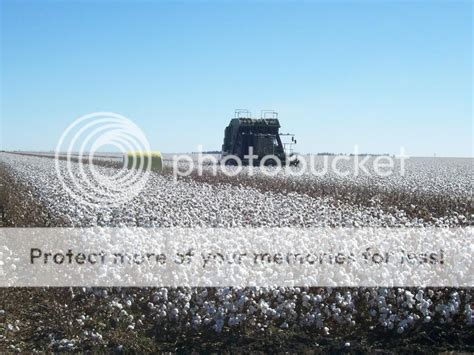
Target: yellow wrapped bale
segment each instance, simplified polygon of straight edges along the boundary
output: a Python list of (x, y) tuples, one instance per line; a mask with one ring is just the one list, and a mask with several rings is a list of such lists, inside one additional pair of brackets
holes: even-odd
[(160, 152), (128, 152), (125, 158), (125, 163), (128, 169), (134, 168), (137, 169), (139, 168), (143, 160), (143, 169), (147, 170), (150, 159), (151, 160), (150, 167), (151, 171), (162, 171), (163, 166), (162, 161), (162, 157)]

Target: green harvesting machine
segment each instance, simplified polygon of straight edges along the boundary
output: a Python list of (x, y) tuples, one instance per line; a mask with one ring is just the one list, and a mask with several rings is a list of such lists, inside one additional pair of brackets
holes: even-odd
[[(273, 157), (277, 157), (285, 166), (287, 158), (293, 156), (293, 145), (297, 143), (293, 134), (279, 134), (280, 125), (277, 112), (270, 110), (263, 110), (260, 119), (251, 118), (251, 113), (247, 110), (235, 110), (235, 115), (228, 125), (225, 129), (224, 140), (222, 148), (222, 158), (231, 155), (238, 157), (244, 165), (249, 165), (249, 159), (244, 156), (249, 156), (249, 148), (253, 146), (253, 155), (257, 156), (253, 161), (253, 165), (259, 165), (264, 160), (264, 165), (276, 165), (276, 161)], [(287, 143), (282, 142), (281, 136), (291, 136), (291, 142)], [(299, 160), (292, 158), (290, 162), (291, 165), (297, 165)], [(226, 164), (235, 164), (234, 160), (229, 159)]]

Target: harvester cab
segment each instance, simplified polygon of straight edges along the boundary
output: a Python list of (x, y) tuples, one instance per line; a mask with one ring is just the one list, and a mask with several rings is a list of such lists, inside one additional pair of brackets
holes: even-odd
[[(289, 157), (291, 165), (298, 165), (298, 160), (294, 158), (293, 146), (297, 143), (293, 134), (279, 134), (280, 125), (277, 112), (270, 110), (262, 110), (260, 119), (255, 119), (251, 118), (251, 113), (247, 110), (235, 110), (235, 115), (228, 125), (225, 129), (224, 140), (222, 148), (222, 156), (226, 164), (236, 164), (235, 160), (231, 159), (225, 159), (226, 156), (232, 155), (238, 157), (244, 165), (249, 165), (249, 151), (251, 146), (253, 149), (253, 155), (257, 157), (253, 159), (253, 165), (277, 165), (276, 157), (280, 160), (282, 165), (286, 165), (286, 161)], [(291, 142), (282, 142), (282, 136), (291, 137)]]

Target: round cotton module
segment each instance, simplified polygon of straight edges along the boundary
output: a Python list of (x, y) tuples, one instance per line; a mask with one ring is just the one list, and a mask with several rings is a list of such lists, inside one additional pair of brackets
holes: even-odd
[(162, 156), (160, 152), (128, 152), (124, 157), (124, 165), (129, 169), (135, 168), (136, 169), (140, 169), (141, 166), (143, 170), (144, 169), (149, 169), (153, 171), (162, 171), (163, 164), (162, 163)]

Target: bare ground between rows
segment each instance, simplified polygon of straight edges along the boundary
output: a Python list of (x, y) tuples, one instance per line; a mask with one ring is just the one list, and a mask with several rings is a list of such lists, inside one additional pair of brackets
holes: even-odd
[[(250, 187), (262, 192), (277, 192), (285, 195), (296, 193), (315, 198), (330, 198), (336, 206), (346, 204), (367, 207), (375, 207), (389, 213), (403, 211), (411, 218), (418, 218), (426, 222), (433, 222), (435, 218), (446, 217), (455, 217), (461, 215), (467, 217), (459, 222), (460, 226), (474, 224), (471, 218), (474, 213), (474, 202), (471, 194), (464, 197), (452, 196), (448, 194), (430, 193), (423, 191), (388, 190), (382, 187), (366, 185), (345, 184), (341, 182), (322, 182), (314, 183), (292, 179), (270, 178), (263, 176), (252, 176), (241, 174), (234, 176), (229, 176), (221, 172), (213, 173), (204, 169), (202, 173), (198, 173), (195, 169), (189, 176), (179, 177), (179, 181), (187, 181), (191, 180), (202, 183), (213, 185), (225, 185)], [(107, 161), (96, 159), (92, 163), (100, 166), (121, 169), (122, 163), (115, 161)], [(173, 175), (172, 167), (165, 166), (161, 174), (169, 177)], [(56, 158), (53, 156), (25, 153), (9, 153), (48, 158)], [(90, 163), (88, 159), (82, 159), (83, 163)], [(67, 160), (64, 156), (59, 160)], [(70, 159), (77, 162), (77, 158)]]
[(4, 212), (2, 219), (2, 227), (53, 227), (66, 225), (64, 220), (54, 215), (42, 204), (36, 199), (33, 192), (26, 186), (20, 183), (9, 173), (4, 163), (0, 162), (0, 205)]
[[(399, 335), (393, 330), (386, 330), (378, 328), (371, 330), (363, 318), (367, 316), (363, 311), (359, 314), (357, 326), (343, 326), (332, 330), (330, 336), (322, 335), (322, 330), (315, 327), (303, 328), (295, 327), (283, 331), (276, 326), (270, 326), (263, 333), (243, 326), (233, 329), (224, 329), (223, 333), (217, 334), (211, 329), (199, 331), (187, 330), (183, 325), (169, 326), (160, 325), (151, 317), (145, 318), (141, 327), (133, 331), (127, 330), (127, 325), (116, 321), (119, 310), (109, 307), (110, 298), (95, 297), (92, 292), (88, 293), (81, 292), (77, 289), (62, 288), (46, 289), (24, 288), (0, 289), (1, 306), (5, 313), (0, 319), (0, 330), (5, 330), (7, 324), (14, 324), (19, 319), (19, 330), (14, 333), (4, 331), (5, 338), (0, 339), (0, 351), (5, 350), (13, 344), (25, 352), (34, 350), (49, 351), (59, 350), (51, 344), (51, 339), (76, 339), (77, 351), (114, 351), (120, 344), (125, 351), (138, 352), (170, 351), (175, 352), (215, 352), (244, 353), (253, 352), (272, 353), (279, 352), (300, 353), (309, 351), (314, 352), (365, 352), (391, 354), (403, 352), (418, 353), (452, 351), (474, 351), (474, 336), (473, 327), (465, 325), (457, 316), (450, 324), (421, 324), (407, 334)], [(122, 293), (133, 293), (140, 297), (128, 311), (136, 317), (148, 313), (147, 304), (153, 289), (109, 289), (111, 297), (118, 296)], [(102, 341), (98, 343), (84, 335), (84, 330), (98, 332), (102, 335)], [(86, 321), (84, 327), (77, 327), (76, 321), (86, 315)]]

